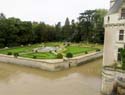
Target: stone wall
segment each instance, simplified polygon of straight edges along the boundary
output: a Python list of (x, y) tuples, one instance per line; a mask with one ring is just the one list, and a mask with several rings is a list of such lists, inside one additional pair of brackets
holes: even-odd
[(36, 68), (37, 68), (49, 71), (57, 71), (69, 68), (69, 67), (76, 66), (82, 63), (83, 64), (87, 61), (89, 61), (93, 59), (95, 59), (101, 57), (102, 57), (102, 52), (97, 52), (89, 54), (83, 56), (75, 57), (70, 59), (64, 60), (57, 60), (59, 59), (55, 60), (40, 60), (36, 59), (24, 58), (20, 57), (16, 58), (15, 57), (6, 55), (0, 54), (0, 62), (12, 64), (16, 64), (20, 65), (25, 66)]
[[(125, 95), (125, 71), (119, 70), (120, 69), (116, 69), (109, 67), (105, 67), (104, 69), (103, 67), (102, 76), (102, 85), (101, 92), (105, 95), (118, 95), (116, 94), (121, 95)], [(123, 94), (118, 94), (118, 93), (122, 93)]]

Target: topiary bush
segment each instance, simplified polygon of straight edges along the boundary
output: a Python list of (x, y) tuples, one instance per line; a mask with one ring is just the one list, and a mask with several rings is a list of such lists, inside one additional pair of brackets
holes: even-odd
[(71, 53), (67, 53), (66, 56), (68, 58), (72, 58), (73, 56), (73, 54)]
[(96, 49), (96, 52), (102, 51), (100, 49)]
[(12, 55), (12, 52), (8, 52), (7, 55)]
[(19, 53), (15, 53), (13, 54), (16, 59), (19, 55)]
[(58, 59), (62, 59), (63, 57), (64, 56), (60, 53), (58, 53), (57, 56)]
[(36, 59), (38, 57), (35, 55), (33, 55), (33, 59)]
[(88, 54), (88, 51), (85, 51), (85, 54)]

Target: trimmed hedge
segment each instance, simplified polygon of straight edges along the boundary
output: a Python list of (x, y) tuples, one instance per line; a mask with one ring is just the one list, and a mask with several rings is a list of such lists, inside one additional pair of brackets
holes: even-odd
[(58, 53), (57, 56), (58, 59), (62, 59), (63, 57), (64, 56), (60, 53)]
[(72, 58), (73, 56), (73, 54), (71, 53), (67, 53), (66, 56), (68, 58)]

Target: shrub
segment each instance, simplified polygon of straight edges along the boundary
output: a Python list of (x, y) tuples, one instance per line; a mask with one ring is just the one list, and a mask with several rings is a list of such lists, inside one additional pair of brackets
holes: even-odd
[(68, 43), (67, 46), (70, 46), (70, 43)]
[(51, 49), (49, 52), (50, 53), (52, 53)]
[(96, 52), (102, 51), (100, 49), (96, 49)]
[(33, 59), (36, 59), (38, 57), (35, 55), (33, 55)]
[(17, 58), (19, 55), (19, 53), (14, 53), (14, 57)]
[(12, 52), (8, 52), (7, 55), (12, 55)]
[(73, 54), (71, 53), (67, 53), (66, 56), (68, 58), (72, 58), (73, 56)]
[(35, 50), (35, 53), (38, 53), (38, 50)]
[(88, 54), (88, 51), (85, 51), (85, 54)]
[(58, 59), (62, 59), (63, 57), (64, 56), (60, 53), (58, 53), (57, 56)]
[(121, 57), (122, 69), (125, 70), (125, 49), (122, 49), (121, 52)]

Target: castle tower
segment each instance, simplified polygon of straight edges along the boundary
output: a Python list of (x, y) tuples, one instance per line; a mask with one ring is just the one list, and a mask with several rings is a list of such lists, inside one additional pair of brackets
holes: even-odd
[(110, 0), (110, 8), (114, 5), (115, 1), (116, 0)]
[(108, 13), (105, 17), (104, 20), (105, 34), (104, 49), (103, 66), (103, 71), (102, 76), (103, 74), (102, 83), (102, 91), (103, 93), (108, 95), (108, 94), (110, 95), (112, 92), (115, 79), (115, 74), (112, 70), (106, 69), (108, 68), (113, 69), (113, 66), (120, 63), (117, 62), (121, 61), (120, 53), (120, 49), (124, 47), (125, 41), (125, 0), (111, 0), (110, 2), (110, 6), (111, 6)]

